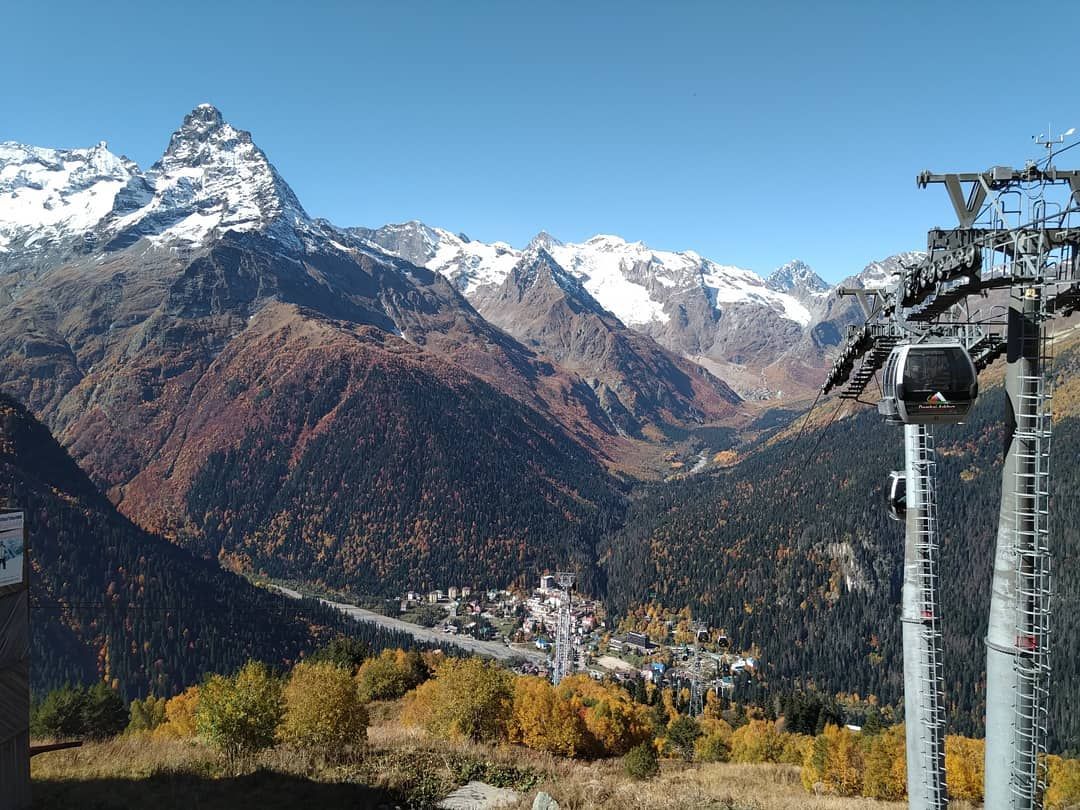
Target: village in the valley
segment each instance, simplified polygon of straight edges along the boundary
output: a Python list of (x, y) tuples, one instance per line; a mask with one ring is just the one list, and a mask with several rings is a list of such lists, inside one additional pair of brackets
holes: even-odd
[[(570, 637), (571, 644), (570, 671), (586, 673), (597, 680), (642, 681), (659, 685), (678, 685), (696, 677), (718, 691), (731, 693), (740, 680), (749, 681), (759, 668), (758, 656), (749, 651), (738, 652), (733, 640), (722, 632), (676, 616), (650, 625), (647, 633), (626, 623), (620, 627), (611, 626), (602, 603), (560, 586), (554, 574), (542, 574), (535, 590), (507, 589), (478, 590), (456, 586), (424, 592), (408, 591), (397, 600), (387, 600), (389, 606), (397, 603), (400, 619), (447, 634), (447, 641), (462, 634), (484, 641), (502, 643), (509, 649), (532, 653), (517, 666), (520, 671), (546, 675), (553, 664), (560, 609), (569, 601)], [(535, 650), (547, 654), (546, 663), (535, 655)]]

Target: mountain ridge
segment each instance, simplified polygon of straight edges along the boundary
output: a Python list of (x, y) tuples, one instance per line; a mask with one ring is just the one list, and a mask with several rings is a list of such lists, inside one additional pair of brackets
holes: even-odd
[(26, 512), (30, 566), (32, 685), (38, 694), (67, 683), (104, 681), (128, 697), (176, 694), (208, 671), (231, 670), (252, 656), (276, 666), (293, 664), (335, 633), (355, 634), (378, 647), (404, 643), (397, 635), (355, 625), (316, 603), (289, 603), (206, 560), (198, 559), (160, 538), (141, 531), (113, 508), (48, 432), (22, 405), (0, 392), (0, 495)]

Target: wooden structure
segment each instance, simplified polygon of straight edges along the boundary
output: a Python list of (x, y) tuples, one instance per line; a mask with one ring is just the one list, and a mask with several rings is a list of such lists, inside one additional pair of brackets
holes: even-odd
[(30, 652), (29, 621), (28, 556), (23, 512), (0, 509), (0, 541), (5, 545), (0, 551), (0, 633), (0, 787), (0, 810), (24, 810), (30, 806), (29, 685), (29, 666)]

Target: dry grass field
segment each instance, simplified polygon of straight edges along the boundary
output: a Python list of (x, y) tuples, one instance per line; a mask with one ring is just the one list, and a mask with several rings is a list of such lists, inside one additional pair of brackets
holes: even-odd
[(76, 749), (40, 755), (33, 760), (35, 807), (116, 810), (123, 808), (224, 810), (228, 808), (429, 808), (456, 786), (474, 777), (522, 790), (517, 810), (531, 808), (535, 794), (542, 789), (552, 795), (564, 810), (784, 810), (792, 807), (810, 810), (900, 810), (905, 804), (807, 794), (801, 785), (797, 766), (762, 764), (729, 764), (688, 765), (664, 761), (661, 774), (647, 783), (628, 779), (619, 760), (586, 762), (564, 759), (519, 748), (447, 743), (429, 738), (424, 732), (402, 727), (396, 720), (397, 706), (374, 707), (367, 749), (353, 761), (329, 767), (306, 759), (282, 746), (263, 753), (240, 773), (229, 773), (217, 754), (198, 741), (126, 736)]

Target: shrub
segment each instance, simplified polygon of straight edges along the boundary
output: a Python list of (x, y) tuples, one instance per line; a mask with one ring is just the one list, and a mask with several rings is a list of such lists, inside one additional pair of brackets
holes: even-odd
[(256, 752), (273, 745), (276, 729), (283, 715), (281, 682), (272, 677), (264, 664), (250, 660), (234, 677), (213, 675), (200, 687), (196, 724), (199, 736), (224, 753), (229, 763), (234, 766)]
[(702, 736), (702, 732), (697, 722), (692, 717), (681, 715), (669, 723), (665, 735), (667, 743), (674, 752), (688, 762), (693, 759), (695, 742)]
[(370, 646), (366, 642), (346, 636), (338, 636), (333, 639), (325, 646), (314, 653), (309, 660), (313, 662), (329, 662), (354, 673), (371, 654)]
[(283, 693), (285, 712), (279, 733), (283, 740), (310, 754), (318, 753), (330, 761), (337, 761), (351, 748), (362, 743), (366, 737), (368, 716), (350, 672), (330, 662), (300, 663), (293, 670)]
[(779, 762), (784, 750), (784, 739), (773, 723), (765, 720), (750, 720), (747, 724), (738, 728), (733, 732), (731, 740), (731, 761), (741, 763)]
[(167, 701), (163, 698), (157, 698), (151, 695), (144, 700), (135, 699), (131, 703), (129, 709), (129, 721), (126, 729), (127, 733), (151, 732), (165, 722), (165, 711)]
[(1052, 755), (1048, 760), (1048, 785), (1045, 795), (1045, 805), (1048, 810), (1064, 810), (1071, 808), (1080, 807), (1080, 760), (1072, 759), (1064, 759)]
[(128, 714), (121, 696), (102, 681), (89, 688), (66, 686), (48, 693), (43, 701), (35, 708), (31, 721), (31, 730), (35, 736), (59, 739), (81, 738), (102, 739), (116, 735), (123, 731), (128, 722)]
[(495, 663), (469, 657), (469, 659), (448, 659), (439, 665), (432, 679), (423, 684), (409, 694), (403, 714), (403, 723), (426, 726), (432, 733), (450, 739), (470, 739), (480, 741), (494, 741), (506, 738), (508, 722), (512, 711), (513, 689), (512, 676)]
[(623, 762), (626, 773), (633, 779), (646, 780), (653, 778), (659, 773), (659, 761), (654, 747), (648, 743), (640, 743), (629, 750), (623, 758)]
[(376, 700), (390, 700), (399, 698), (429, 678), (427, 666), (417, 652), (407, 652), (399, 650), (385, 650), (376, 658), (365, 661), (360, 667), (356, 677), (361, 699), (365, 702)]
[(588, 731), (581, 716), (574, 708), (570, 700), (560, 697), (553, 686), (545, 679), (533, 676), (526, 676), (515, 679), (513, 707), (509, 727), (510, 740), (536, 750), (572, 757), (585, 754), (589, 748)]
[(84, 689), (67, 685), (47, 694), (41, 703), (34, 708), (31, 719), (31, 731), (34, 736), (40, 738), (65, 739), (83, 737), (85, 730), (84, 710), (86, 699)]
[(984, 758), (985, 748), (984, 741), (957, 736), (949, 735), (945, 741), (945, 756), (946, 776), (950, 797), (977, 802), (981, 802), (983, 798), (984, 772), (985, 771)]
[(196, 716), (199, 699), (199, 687), (191, 686), (184, 692), (169, 699), (165, 704), (165, 721), (153, 731), (156, 737), (179, 739), (194, 737), (197, 733)]
[(125, 728), (130, 718), (122, 696), (103, 682), (98, 682), (87, 690), (84, 710), (85, 730), (86, 736), (93, 739), (103, 739), (120, 734)]

